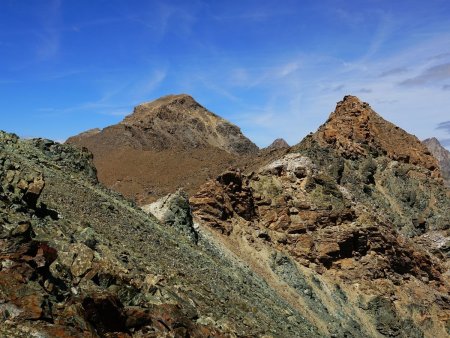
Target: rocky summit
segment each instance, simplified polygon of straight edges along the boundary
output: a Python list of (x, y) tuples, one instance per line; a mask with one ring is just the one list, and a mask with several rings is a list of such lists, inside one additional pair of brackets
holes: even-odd
[(278, 149), (289, 148), (289, 144), (282, 138), (277, 138), (279, 139), (275, 139), (266, 149), (270, 149), (270, 150), (274, 149)]
[[(385, 120), (366, 103), (353, 96), (346, 96), (322, 126), (293, 147), (271, 147), (243, 155), (229, 149), (219, 137), (193, 148), (174, 135), (171, 149), (152, 148), (151, 140), (142, 136), (150, 130), (169, 130), (160, 114), (170, 116), (203, 109), (187, 96), (169, 96), (135, 109), (135, 113), (109, 130), (129, 130), (109, 146), (103, 130), (90, 130), (73, 142), (88, 145), (98, 153), (41, 139), (23, 140), (12, 134), (0, 133), (0, 318), (0, 336), (11, 337), (401, 337), (448, 337), (450, 333), (450, 191), (444, 184), (442, 167), (429, 149), (414, 136)], [(129, 171), (121, 186), (109, 185), (119, 191), (149, 175), (155, 187), (168, 175), (186, 181), (184, 170), (152, 173), (154, 169), (145, 154), (150, 153), (155, 162), (167, 160), (169, 154), (187, 154), (174, 160), (185, 166), (196, 153), (207, 166), (214, 166), (213, 152), (227, 154), (229, 167), (217, 166), (218, 175), (211, 177), (213, 170), (199, 179), (195, 191), (176, 188), (142, 206), (107, 188), (100, 182), (114, 167), (98, 166), (107, 147), (120, 153), (123, 159), (142, 161), (141, 172)], [(168, 184), (158, 195), (174, 186)]]
[(442, 176), (444, 178), (446, 185), (450, 187), (450, 152), (441, 145), (435, 137), (424, 140), (423, 143), (429, 150), (432, 155), (437, 159), (441, 170)]
[[(450, 334), (449, 262), (450, 192), (444, 187), (436, 161), (416, 138), (381, 118), (368, 104), (348, 95), (339, 103), (327, 122), (280, 158), (252, 173), (245, 175), (238, 171), (229, 171), (208, 182), (190, 199), (197, 223), (211, 228), (237, 256), (262, 275), (271, 286), (327, 336), (342, 337), (445, 337)], [(386, 140), (387, 135), (398, 146), (394, 147)]]
[(142, 104), (134, 108), (134, 112), (118, 124), (102, 129), (93, 129), (68, 139), (67, 143), (87, 147), (94, 155), (94, 162), (99, 172), (99, 178), (102, 183), (144, 204), (174, 191), (181, 187), (193, 194), (206, 179), (216, 176), (228, 167), (240, 162), (240, 158), (255, 155), (258, 151), (258, 147), (242, 134), (238, 127), (209, 111), (194, 100), (191, 96), (183, 94), (166, 96), (151, 102)]

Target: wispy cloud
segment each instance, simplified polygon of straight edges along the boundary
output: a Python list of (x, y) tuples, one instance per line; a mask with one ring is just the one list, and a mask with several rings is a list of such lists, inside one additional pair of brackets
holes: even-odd
[(404, 67), (395, 67), (397, 68), (390, 69), (382, 72), (379, 76), (380, 77), (386, 77), (394, 75), (403, 74), (407, 72), (408, 72), (408, 68)]
[(169, 4), (168, 2), (161, 2), (156, 5), (155, 8), (145, 11), (138, 16), (130, 17), (130, 20), (135, 22), (143, 26), (150, 32), (152, 37), (158, 41), (163, 40), (169, 32), (179, 35), (187, 36), (191, 35), (193, 26), (197, 19), (196, 15), (199, 9), (197, 5), (192, 4), (188, 11), (184, 6), (177, 6), (173, 4)]
[(446, 63), (431, 67), (427, 69), (420, 74), (414, 77), (402, 81), (398, 84), (405, 86), (413, 86), (424, 85), (429, 83), (433, 83), (448, 79), (450, 78), (450, 63)]
[(428, 59), (431, 60), (439, 60), (443, 59), (450, 58), (450, 52), (445, 52), (447, 53), (441, 53), (437, 55), (432, 56)]
[(61, 32), (59, 28), (61, 19), (61, 0), (53, 0), (48, 2), (46, 7), (41, 19), (42, 25), (42, 29), (34, 33), (38, 38), (36, 49), (36, 56), (39, 61), (44, 61), (49, 59), (56, 55), (59, 51), (60, 47), (60, 36)]
[(113, 116), (123, 117), (131, 113), (128, 111), (103, 111), (98, 114)]
[(148, 75), (140, 79), (133, 84), (129, 91), (134, 102), (146, 101), (151, 95), (166, 78), (169, 70), (165, 67), (163, 68), (157, 68), (150, 71)]
[(439, 123), (436, 128), (436, 129), (441, 130), (443, 130), (447, 132), (448, 133), (450, 133), (450, 121), (446, 121)]

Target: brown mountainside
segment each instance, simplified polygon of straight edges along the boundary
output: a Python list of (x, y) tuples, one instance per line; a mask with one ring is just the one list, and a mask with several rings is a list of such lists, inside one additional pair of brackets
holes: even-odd
[(282, 138), (278, 138), (274, 140), (266, 149), (277, 149), (288, 148), (290, 147), (288, 143)]
[(243, 135), (238, 127), (209, 111), (195, 101), (192, 97), (183, 94), (166, 96), (149, 103), (145, 103), (135, 107), (134, 112), (118, 124), (99, 130), (88, 131), (68, 139), (67, 143), (87, 147), (94, 155), (94, 162), (98, 170), (100, 182), (142, 203), (154, 200), (181, 187), (192, 193), (207, 179), (214, 177), (227, 168), (242, 162), (243, 158), (256, 156), (259, 148)]

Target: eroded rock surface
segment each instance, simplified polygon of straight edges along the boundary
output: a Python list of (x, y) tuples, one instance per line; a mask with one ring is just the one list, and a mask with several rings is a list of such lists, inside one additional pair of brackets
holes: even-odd
[[(296, 310), (274, 292), (262, 279), (225, 250), (213, 239), (196, 244), (176, 227), (158, 223), (155, 217), (146, 214), (131, 202), (97, 184), (90, 153), (44, 140), (20, 140), (16, 136), (1, 132), (0, 140), (0, 337), (200, 337), (271, 336), (290, 337), (298, 335), (307, 337), (319, 335), (317, 329)], [(285, 325), (285, 316), (291, 316), (293, 320), (289, 327)]]
[[(443, 184), (437, 162), (417, 139), (384, 120), (366, 104), (353, 97), (345, 97), (325, 124), (292, 149), (290, 153), (248, 175), (243, 175), (238, 171), (228, 173), (229, 178), (225, 183), (221, 176), (205, 184), (191, 199), (196, 222), (213, 230), (232, 251), (267, 279), (270, 284), (327, 335), (341, 337), (417, 337), (449, 335), (450, 310), (448, 249), (450, 220), (450, 193)], [(252, 213), (241, 214), (250, 205)]]
[(182, 233), (189, 237), (192, 241), (196, 243), (198, 239), (198, 236), (193, 222), (191, 208), (188, 195), (181, 189), (174, 193), (166, 196), (149, 205), (142, 206), (142, 208), (145, 212), (154, 216), (163, 223), (176, 228)]

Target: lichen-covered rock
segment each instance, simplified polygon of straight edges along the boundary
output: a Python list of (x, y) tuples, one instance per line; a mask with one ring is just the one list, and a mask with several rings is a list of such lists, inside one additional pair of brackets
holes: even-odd
[[(21, 140), (13, 135), (0, 132), (0, 337), (221, 337), (277, 335), (288, 337), (297, 335), (320, 336), (317, 329), (247, 267), (226, 253), (219, 243), (213, 240), (204, 241), (202, 245), (196, 245), (181, 231), (190, 215), (186, 197), (181, 194), (173, 202), (167, 219), (173, 226), (158, 223), (154, 217), (146, 214), (133, 203), (97, 184), (90, 166), (90, 155), (71, 147), (44, 140)], [(296, 319), (289, 327), (283, 324), (287, 312)]]
[(151, 204), (143, 206), (142, 208), (145, 212), (153, 215), (162, 222), (179, 230), (187, 236), (194, 242), (197, 242), (198, 236), (194, 226), (188, 195), (181, 189), (176, 192), (168, 195)]

